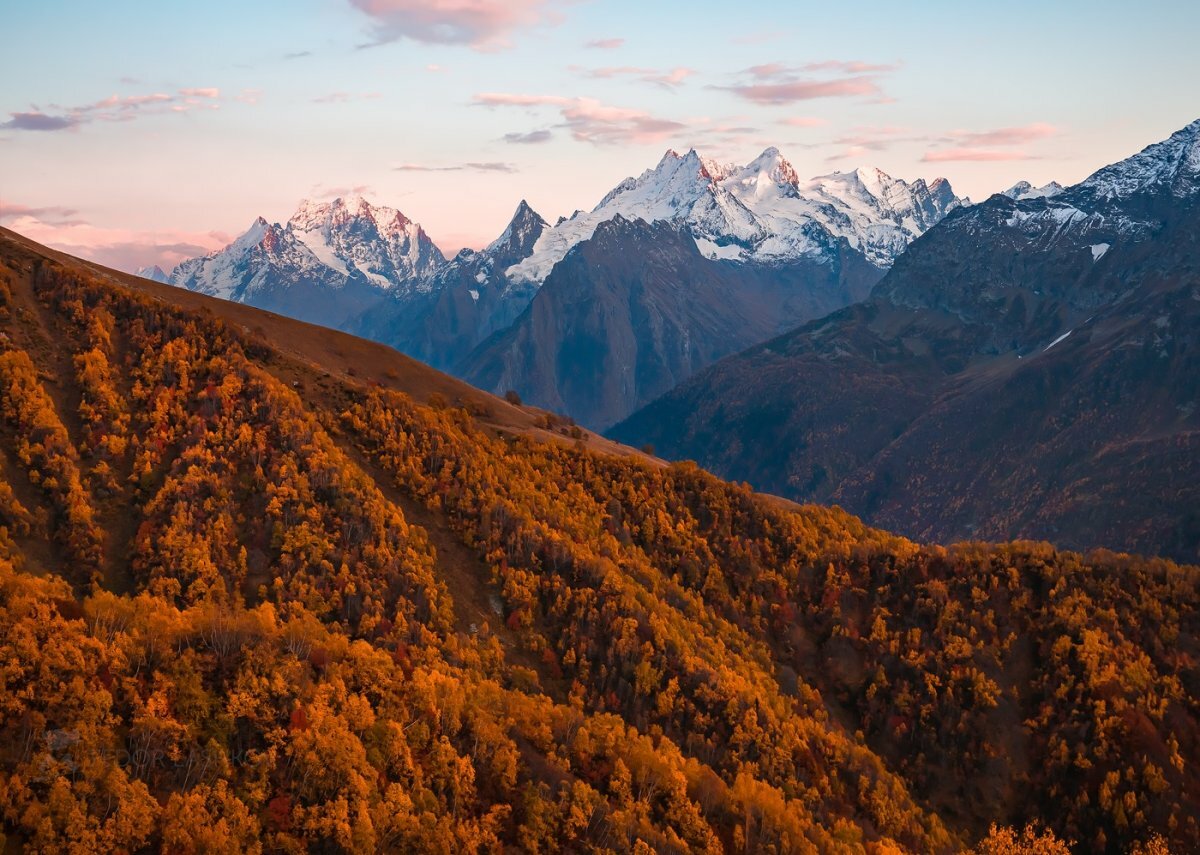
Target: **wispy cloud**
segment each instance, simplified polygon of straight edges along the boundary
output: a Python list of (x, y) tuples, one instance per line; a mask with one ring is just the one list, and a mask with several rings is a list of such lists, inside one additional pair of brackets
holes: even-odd
[(1005, 127), (983, 131), (956, 130), (944, 135), (938, 142), (948, 147), (927, 151), (921, 159), (926, 162), (973, 161), (977, 162), (1033, 160), (1040, 159), (1040, 155), (1030, 153), (1023, 147), (1056, 136), (1062, 131), (1056, 126), (1042, 121), (1026, 125)]
[(61, 226), (81, 225), (87, 222), (79, 218), (77, 209), (60, 206), (31, 206), (0, 200), (0, 223), (11, 223), (21, 219), (30, 218), (44, 223)]
[(669, 89), (674, 89), (695, 73), (694, 69), (683, 67), (676, 67), (669, 70), (663, 70), (633, 66), (615, 66), (595, 68), (586, 68), (578, 66), (570, 66), (569, 71), (594, 79), (610, 79), (624, 77), (629, 77), (641, 82), (659, 86)]
[(309, 192), (310, 198), (325, 199), (341, 198), (351, 196), (365, 196), (374, 194), (373, 188), (369, 185), (337, 186), (327, 186), (320, 184), (315, 184)]
[(828, 120), (823, 118), (807, 116), (793, 116), (779, 119), (777, 123), (785, 126), (799, 128), (812, 128), (824, 126), (828, 124)]
[(896, 70), (897, 65), (841, 60), (829, 60), (818, 62), (794, 65), (778, 62), (765, 63), (749, 67), (742, 72), (740, 81), (731, 85), (714, 87), (732, 92), (739, 97), (760, 105), (775, 106), (826, 98), (869, 98), (879, 102), (888, 100), (880, 85), (880, 76)]
[(847, 159), (858, 159), (867, 154), (884, 151), (899, 143), (929, 143), (939, 139), (930, 135), (916, 133), (910, 128), (902, 126), (856, 126), (846, 133), (832, 140), (832, 144), (842, 148), (825, 158), (832, 162)]
[(874, 78), (862, 76), (823, 81), (813, 80), (780, 83), (763, 83), (745, 84), (726, 87), (735, 94), (747, 100), (764, 105), (786, 105), (800, 101), (824, 98), (863, 97), (882, 95), (882, 91)]
[(180, 89), (173, 94), (161, 92), (126, 96), (111, 95), (107, 98), (87, 104), (66, 107), (52, 104), (46, 112), (34, 105), (28, 112), (11, 112), (9, 120), (0, 124), (0, 129), (50, 132), (76, 129), (87, 123), (96, 121), (111, 122), (131, 121), (142, 116), (169, 112), (183, 113), (195, 110), (218, 110), (221, 102), (220, 89), (213, 87), (192, 87)]
[(553, 137), (552, 131), (545, 129), (538, 129), (526, 133), (516, 132), (507, 133), (501, 138), (504, 142), (512, 144), (538, 144), (550, 141)]
[(228, 245), (233, 236), (219, 231), (196, 233), (169, 229), (152, 232), (129, 229), (97, 226), (78, 216), (79, 212), (71, 208), (56, 206), (29, 206), (0, 200), (0, 222), (30, 239), (111, 267), (132, 272), (141, 267), (156, 264), (168, 271), (184, 259), (202, 255)]
[(513, 165), (503, 162), (468, 162), (463, 164), (445, 165), (430, 165), (410, 163), (402, 164), (392, 168), (396, 171), (407, 172), (455, 172), (464, 171), (502, 173), (514, 173), (519, 170)]
[(475, 96), (474, 103), (481, 106), (494, 107), (552, 107), (559, 111), (561, 120), (559, 127), (566, 128), (575, 140), (599, 145), (657, 143), (688, 128), (684, 123), (654, 116), (644, 111), (608, 105), (591, 98), (511, 93), (483, 93)]
[(377, 92), (355, 93), (340, 91), (336, 91), (312, 98), (312, 103), (323, 104), (337, 104), (346, 103), (363, 100), (371, 100), (378, 99), (382, 97), (381, 93)]
[(49, 115), (36, 110), (31, 112), (16, 112), (10, 113), (10, 119), (0, 124), (0, 129), (7, 130), (34, 131), (56, 131), (72, 129), (80, 125), (80, 120), (73, 116), (59, 116)]
[(313, 52), (310, 50), (301, 50), (303, 51), (288, 52), (283, 55), (283, 60), (294, 60), (313, 56)]
[(562, 17), (553, 8), (558, 4), (550, 0), (349, 0), (350, 4), (370, 17), (373, 23), (374, 45), (405, 39), (434, 44), (466, 45), (479, 50), (494, 50), (509, 47), (512, 34), (518, 30), (540, 25), (558, 23)]
[(1007, 127), (981, 132), (955, 131), (948, 135), (958, 140), (963, 147), (979, 147), (1021, 145), (1048, 138), (1060, 134), (1060, 128), (1048, 123), (1039, 122), (1021, 126)]
[(609, 50), (621, 48), (624, 45), (626, 40), (623, 38), (607, 38), (592, 40), (585, 43), (585, 47), (591, 49)]
[(922, 162), (933, 163), (937, 162), (970, 161), (979, 162), (1037, 160), (1042, 157), (1020, 150), (991, 150), (975, 148), (954, 148), (926, 152), (921, 158)]

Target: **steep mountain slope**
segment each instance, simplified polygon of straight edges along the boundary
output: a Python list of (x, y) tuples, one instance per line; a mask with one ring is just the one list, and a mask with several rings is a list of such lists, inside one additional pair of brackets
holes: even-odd
[(781, 268), (711, 260), (703, 256), (685, 227), (667, 222), (628, 221), (619, 215), (599, 225), (591, 238), (577, 245), (554, 267), (528, 308), (509, 329), (492, 337), (457, 366), (457, 373), (479, 387), (500, 394), (511, 388), (529, 402), (569, 415), (594, 429), (607, 427), (719, 358), (773, 336), (800, 319), (814, 317), (863, 297), (879, 275), (875, 268), (846, 246), (830, 246), (821, 262), (803, 259)]
[(835, 174), (801, 184), (792, 166), (772, 147), (746, 167), (722, 166), (691, 152), (681, 156), (669, 150), (656, 168), (621, 183), (593, 209), (542, 231), (524, 258), (506, 270), (507, 279), (533, 296), (528, 310), (461, 361), (439, 363), (479, 386), (499, 394), (510, 388), (532, 403), (563, 412), (595, 429), (610, 426), (712, 361), (862, 298), (912, 239), (962, 204), (945, 181), (905, 183), (874, 169)]
[(613, 429), (615, 438), (652, 443), (666, 456), (693, 458), (720, 474), (795, 498), (837, 502), (874, 522), (920, 537), (1047, 537), (1068, 545), (1111, 547), (1200, 559), (1197, 381), (1198, 238), (1200, 226), (1198, 123), (1058, 194), (1002, 194), (951, 215), (911, 246), (863, 305), (851, 307), (716, 365)]
[(523, 199), (504, 232), (481, 251), (465, 249), (429, 276), (421, 294), (398, 293), (344, 326), (347, 330), (385, 342), (412, 356), (444, 370), (454, 370), (473, 349), (492, 334), (509, 326), (529, 304), (537, 290), (531, 283), (514, 283), (507, 278), (504, 271), (527, 257), (548, 225)]
[(395, 209), (372, 206), (359, 196), (322, 203), (304, 200), (286, 225), (272, 224), (259, 217), (242, 236), (220, 251), (181, 263), (170, 273), (169, 282), (187, 289), (337, 328), (394, 293), (410, 294), (429, 291), (424, 279), (445, 262), (443, 256), (421, 228)]
[(1183, 852), (1198, 847), (1200, 569), (1098, 553), (1085, 557), (1041, 545), (921, 547), (834, 511), (773, 501), (686, 466), (658, 466), (582, 431), (574, 442), (531, 424), (534, 416), (368, 342), (75, 261), (0, 230), (0, 811), (7, 847), (62, 850), (355, 851), (961, 851), (995, 822), (1021, 824), (1039, 817), (1086, 848), (1118, 852), (1161, 831)]

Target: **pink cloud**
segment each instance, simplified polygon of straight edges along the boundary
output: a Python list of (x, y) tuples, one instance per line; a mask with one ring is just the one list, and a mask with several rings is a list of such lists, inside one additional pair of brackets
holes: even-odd
[(547, 105), (563, 105), (570, 103), (571, 99), (561, 96), (533, 95), (509, 93), (482, 93), (474, 96), (474, 103), (483, 106), (518, 106), (527, 107)]
[(326, 199), (354, 196), (365, 196), (374, 194), (373, 188), (369, 185), (337, 186), (326, 187), (320, 183), (312, 187), (309, 194), (311, 198)]
[(888, 63), (883, 64), (854, 61), (827, 60), (822, 62), (810, 63), (800, 66), (799, 70), (803, 72), (832, 71), (847, 74), (867, 74), (891, 72), (898, 69), (900, 65)]
[(78, 219), (78, 210), (56, 205), (37, 207), (0, 200), (0, 223), (10, 223), (22, 219), (32, 219), (61, 226), (70, 226), (82, 224), (83, 220)]
[(898, 143), (931, 142), (932, 138), (927, 135), (917, 134), (907, 127), (887, 125), (883, 126), (856, 126), (851, 133), (835, 138), (832, 143), (844, 148), (828, 156), (826, 160), (831, 162), (845, 159), (860, 158), (869, 153), (883, 151)]
[(755, 65), (745, 69), (742, 74), (746, 79), (736, 85), (721, 87), (755, 103), (767, 105), (781, 105), (822, 98), (873, 97), (872, 103), (884, 103), (888, 100), (880, 88), (878, 81), (879, 76), (897, 69), (898, 65), (839, 60), (792, 65), (776, 61)]
[[(220, 108), (220, 90), (214, 87), (182, 88), (173, 94), (160, 92), (125, 96), (114, 95), (91, 103), (67, 107), (51, 104), (52, 114), (36, 108), (29, 112), (12, 112), (9, 120), (0, 124), (0, 129), (32, 131), (49, 131), (72, 130), (92, 121), (115, 122), (131, 121), (141, 116), (173, 112), (178, 113), (188, 112), (194, 109), (216, 110)], [(254, 90), (243, 90), (243, 95)], [(245, 100), (240, 95), (237, 100)]]
[(1036, 160), (1040, 157), (1018, 150), (992, 150), (973, 148), (953, 148), (943, 150), (926, 152), (921, 159), (924, 162), (975, 161), (978, 162)]
[(382, 97), (380, 92), (369, 92), (360, 94), (338, 91), (315, 97), (311, 99), (313, 103), (324, 104), (335, 104), (346, 103), (359, 100), (372, 100)]
[(806, 116), (797, 116), (780, 119), (778, 123), (786, 126), (804, 128), (810, 128), (824, 126), (828, 124), (828, 120), (822, 118)]
[(1021, 126), (1006, 127), (985, 131), (968, 131), (958, 130), (948, 133), (939, 141), (950, 147), (927, 152), (921, 159), (926, 162), (964, 161), (1009, 161), (1038, 159), (1037, 155), (1032, 155), (1023, 150), (1008, 147), (1022, 146), (1055, 136), (1061, 132), (1059, 128), (1043, 121)]
[(496, 49), (510, 46), (509, 37), (519, 29), (558, 22), (560, 17), (551, 10), (552, 0), (349, 0), (351, 5), (373, 18), (376, 44), (405, 39), (428, 43), (468, 45), (476, 49)]
[(610, 50), (620, 48), (627, 41), (623, 38), (607, 38), (588, 41), (584, 46), (591, 49)]
[(827, 98), (857, 97), (883, 94), (873, 77), (857, 76), (833, 80), (809, 80), (774, 83), (755, 83), (725, 87), (741, 97), (762, 105), (784, 105), (800, 101)]
[(597, 144), (610, 144), (633, 143), (642, 144), (659, 142), (676, 133), (685, 129), (685, 125), (679, 122), (655, 117), (642, 111), (604, 105), (592, 99), (580, 98), (561, 112), (565, 122), (575, 140)]
[(394, 167), (394, 171), (409, 172), (453, 172), (460, 171), (502, 173), (514, 173), (518, 171), (514, 165), (502, 162), (469, 162), (461, 164), (445, 165), (431, 165), (407, 163)]
[(829, 60), (798, 65), (790, 65), (780, 62), (772, 62), (752, 66), (746, 69), (745, 73), (758, 80), (781, 79), (790, 79), (802, 74), (829, 72), (851, 75), (876, 74), (894, 71), (899, 67), (894, 64), (883, 64), (858, 61)]
[(571, 65), (570, 70), (595, 79), (610, 79), (620, 77), (632, 77), (641, 82), (657, 85), (667, 88), (673, 88), (681, 84), (689, 77), (696, 73), (694, 69), (683, 67), (676, 67), (666, 71), (649, 68), (632, 66), (616, 66), (587, 69)]
[(983, 132), (974, 132), (956, 131), (949, 135), (956, 139), (962, 147), (979, 147), (1020, 145), (1057, 135), (1060, 131), (1056, 126), (1042, 122), (1022, 126), (1002, 128)]
[(607, 105), (591, 98), (569, 98), (561, 96), (537, 95), (510, 93), (482, 93), (475, 96), (474, 103), (483, 106), (531, 107), (552, 106), (559, 110), (562, 121), (560, 126), (568, 129), (575, 140), (599, 145), (616, 144), (638, 144), (657, 143), (686, 129), (686, 125), (677, 121), (656, 117), (644, 111)]
[[(101, 227), (72, 216), (77, 213), (70, 209), (21, 206), (6, 202), (0, 208), (0, 214), (8, 227), (33, 240), (74, 255), (122, 270), (132, 272), (143, 266), (157, 265), (168, 271), (183, 260), (223, 248), (234, 236), (223, 232), (191, 232), (167, 229), (150, 232), (130, 229)], [(9, 211), (17, 212), (10, 218)]]

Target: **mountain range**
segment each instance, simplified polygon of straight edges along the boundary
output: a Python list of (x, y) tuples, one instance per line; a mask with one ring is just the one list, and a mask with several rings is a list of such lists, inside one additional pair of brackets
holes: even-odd
[(1068, 546), (1102, 546), (1200, 559), (1200, 359), (1200, 125), (1200, 121), (1071, 187), (1017, 188), (952, 213), (914, 242), (864, 300), (703, 370), (611, 431), (614, 438), (653, 445), (666, 457), (694, 459), (712, 471), (794, 499), (837, 503), (873, 522), (924, 539), (1040, 537)]
[[(165, 278), (174, 285), (368, 336), (498, 393), (512, 389), (540, 406), (561, 410), (593, 427), (607, 427), (714, 360), (863, 298), (909, 242), (962, 204), (944, 179), (907, 183), (873, 169), (836, 173), (803, 182), (777, 149), (769, 148), (747, 166), (719, 164), (694, 152), (667, 152), (655, 167), (621, 182), (589, 212), (577, 212), (552, 226), (522, 201), (502, 235), (481, 251), (465, 250), (447, 261), (417, 224), (393, 209), (376, 207), (357, 197), (322, 203), (304, 201), (286, 225), (272, 224), (260, 218), (228, 248), (182, 263)], [(662, 221), (680, 236), (670, 250), (647, 257), (633, 252)], [(603, 391), (587, 378), (620, 377)], [(573, 251), (586, 254), (587, 264), (571, 258)]]

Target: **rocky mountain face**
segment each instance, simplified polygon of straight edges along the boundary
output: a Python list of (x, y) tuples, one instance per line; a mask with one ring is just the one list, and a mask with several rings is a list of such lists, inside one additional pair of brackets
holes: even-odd
[(619, 214), (599, 225), (591, 237), (574, 247), (553, 269), (517, 322), (479, 346), (459, 367), (460, 376), (488, 391), (517, 390), (526, 401), (572, 416), (590, 427), (607, 427), (721, 357), (778, 334), (798, 319), (811, 318), (863, 297), (880, 275), (877, 269), (842, 242), (829, 246), (824, 260), (802, 259), (780, 266), (748, 264), (705, 258), (683, 223), (631, 221)]
[(428, 290), (426, 278), (446, 262), (443, 256), (419, 225), (392, 208), (373, 206), (358, 196), (325, 203), (304, 201), (286, 225), (272, 224), (259, 217), (242, 236), (220, 251), (181, 263), (170, 273), (169, 282), (201, 293), (248, 304), (303, 320), (340, 328), (391, 293), (418, 295)]
[(695, 459), (714, 471), (790, 497), (831, 502), (906, 533), (940, 540), (1010, 536), (1054, 539), (1057, 543), (1162, 552), (1191, 560), (1200, 557), (1200, 356), (1195, 347), (1200, 324), (1200, 120), (1165, 140), (1058, 193), (997, 194), (982, 204), (954, 212), (902, 255), (864, 303), (841, 310), (703, 371), (614, 429), (612, 435), (627, 442), (652, 443), (666, 456)]
[(537, 287), (530, 309), (456, 365), (447, 366), (471, 382), (499, 393), (512, 388), (532, 403), (566, 413), (595, 428), (607, 427), (717, 358), (865, 297), (874, 283), (911, 240), (962, 204), (945, 181), (907, 183), (875, 170), (838, 173), (801, 184), (792, 166), (772, 147), (746, 167), (722, 166), (689, 151), (685, 156), (668, 151), (656, 168), (621, 183), (590, 213), (580, 213), (541, 233), (524, 259), (506, 270), (511, 286)]
[(421, 293), (397, 292), (346, 326), (348, 330), (392, 345), (412, 356), (443, 370), (454, 370), (477, 345), (493, 334), (508, 327), (529, 304), (537, 290), (535, 284), (510, 281), (505, 274), (506, 270), (529, 256), (535, 243), (549, 226), (523, 199), (505, 231), (482, 251), (464, 249), (429, 276)]

